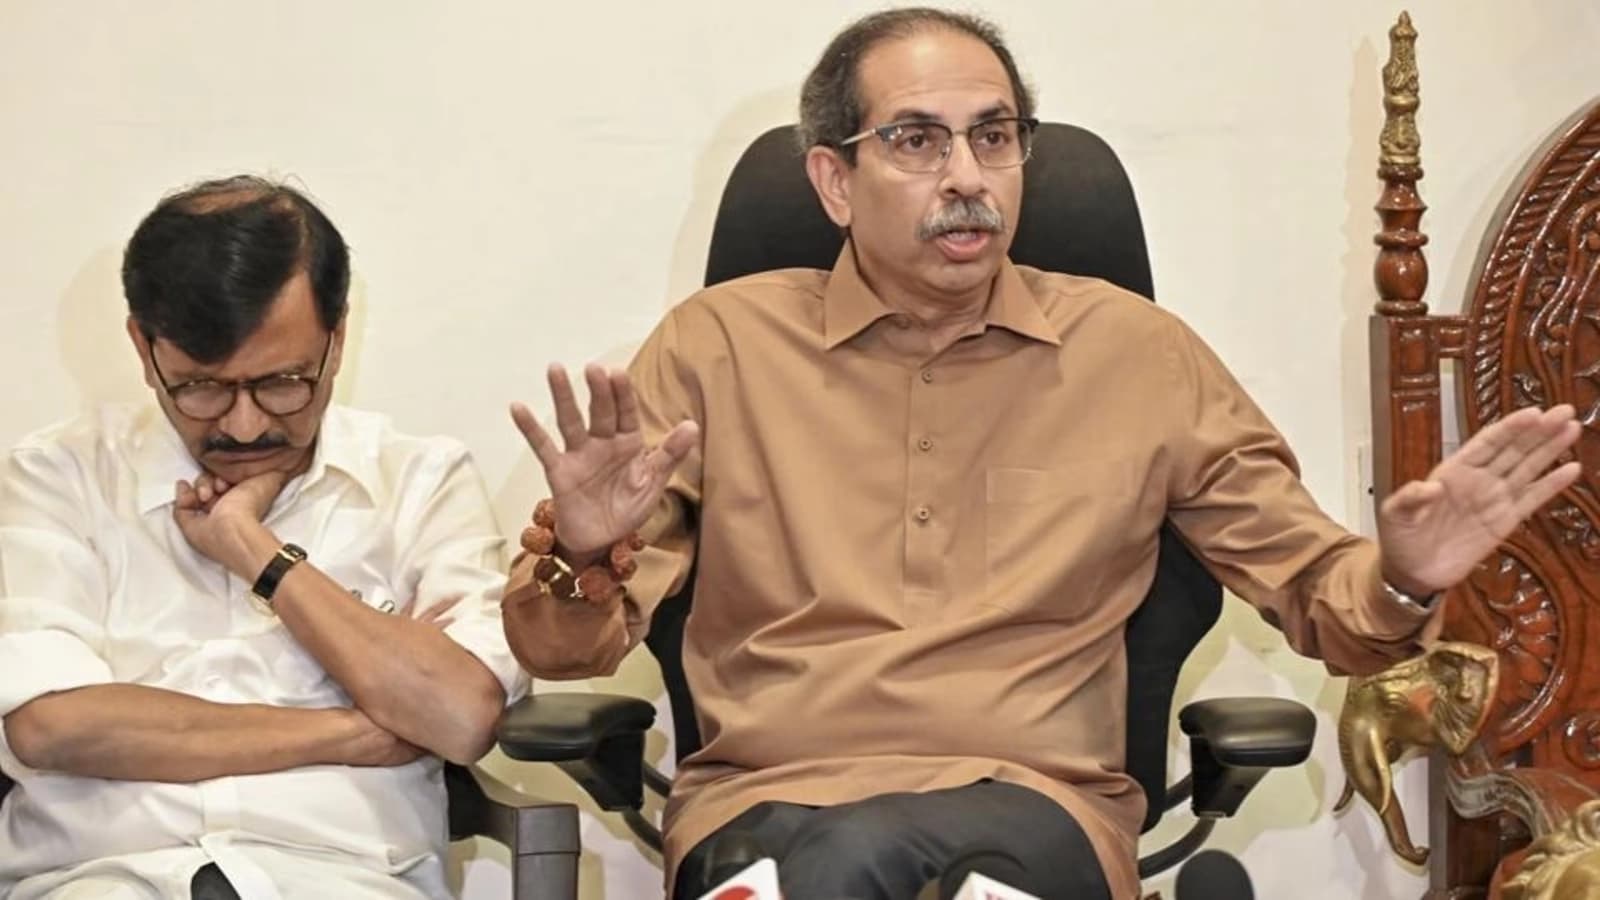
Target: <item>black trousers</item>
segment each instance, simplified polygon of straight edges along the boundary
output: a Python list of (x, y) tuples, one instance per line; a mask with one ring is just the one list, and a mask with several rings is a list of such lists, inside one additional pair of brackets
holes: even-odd
[(957, 856), (974, 847), (1001, 849), (1015, 857), (1027, 872), (1026, 883), (1011, 885), (1049, 900), (1110, 900), (1110, 890), (1093, 849), (1079, 824), (1055, 802), (1029, 788), (987, 780), (969, 786), (931, 792), (887, 794), (829, 808), (771, 802), (752, 807), (696, 846), (679, 865), (673, 900), (694, 900), (708, 888), (706, 867), (713, 857), (725, 858), (729, 840), (752, 838), (778, 865), (785, 900), (911, 900)]
[(217, 866), (213, 863), (208, 863), (197, 870), (191, 881), (190, 894), (192, 900), (239, 900), (239, 895)]

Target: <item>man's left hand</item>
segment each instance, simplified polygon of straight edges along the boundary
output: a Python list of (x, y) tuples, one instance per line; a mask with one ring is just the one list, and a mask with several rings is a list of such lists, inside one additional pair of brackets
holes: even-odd
[(254, 579), (276, 549), (279, 541), (260, 523), (287, 480), (282, 473), (268, 472), (231, 485), (204, 472), (192, 483), (179, 480), (175, 487), (174, 519), (192, 548), (244, 579)]
[(1582, 471), (1579, 462), (1569, 462), (1550, 471), (1550, 466), (1577, 441), (1581, 428), (1572, 406), (1564, 404), (1545, 411), (1524, 408), (1479, 431), (1460, 449), (1437, 465), (1424, 480), (1411, 482), (1395, 490), (1379, 507), (1378, 526), (1384, 576), (1394, 588), (1416, 597), (1430, 595), (1458, 583), (1531, 514), (1577, 480)]

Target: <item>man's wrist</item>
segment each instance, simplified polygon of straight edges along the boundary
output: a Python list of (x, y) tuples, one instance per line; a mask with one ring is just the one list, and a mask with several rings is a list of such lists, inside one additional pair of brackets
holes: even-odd
[(568, 565), (574, 572), (580, 572), (601, 562), (605, 558), (607, 547), (584, 552), (573, 551), (561, 544), (558, 538), (552, 554)]
[(231, 528), (227, 542), (229, 557), (225, 564), (232, 573), (241, 579), (252, 584), (276, 555), (283, 543), (261, 522), (250, 521)]
[(372, 725), (366, 716), (351, 708), (327, 708), (313, 711), (327, 715), (327, 719), (320, 729), (322, 737), (318, 751), (321, 764), (346, 765), (360, 765), (364, 762), (372, 736)]
[(1441, 591), (1416, 592), (1400, 587), (1387, 578), (1383, 578), (1382, 585), (1386, 595), (1390, 601), (1413, 612), (1424, 613), (1430, 612)]

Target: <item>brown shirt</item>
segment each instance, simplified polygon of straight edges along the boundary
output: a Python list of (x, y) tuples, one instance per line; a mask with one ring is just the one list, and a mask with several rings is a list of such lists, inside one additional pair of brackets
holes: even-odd
[[(703, 439), (671, 483), (671, 497), (645, 531), (652, 543), (624, 606), (609, 613), (562, 612), (534, 600), (526, 561), (514, 568), (507, 615), (513, 646), (538, 676), (577, 677), (612, 670), (643, 633), (654, 605), (680, 584), (695, 553), (700, 564), (683, 657), (706, 746), (681, 765), (666, 813), (669, 866), (720, 825), (755, 803), (773, 799), (828, 806), (886, 792), (935, 790), (992, 778), (1028, 785), (1059, 801), (1088, 831), (1118, 899), (1136, 896), (1135, 850), (1145, 797), (1123, 770), (1126, 684), (1123, 628), (1153, 580), (1160, 524), (1168, 516), (1222, 582), (1282, 628), (1295, 648), (1345, 670), (1371, 670), (1412, 651), (1429, 618), (1383, 596), (1375, 545), (1331, 523), (1305, 491), (1284, 441), (1198, 336), (1153, 303), (1100, 281), (1004, 265), (982, 322), (940, 354), (917, 325), (886, 307), (860, 278), (848, 246), (832, 272), (786, 269), (703, 290), (673, 310), (641, 349), (631, 369), (652, 442), (685, 417), (699, 422)], [(698, 509), (693, 534), (683, 506)]]

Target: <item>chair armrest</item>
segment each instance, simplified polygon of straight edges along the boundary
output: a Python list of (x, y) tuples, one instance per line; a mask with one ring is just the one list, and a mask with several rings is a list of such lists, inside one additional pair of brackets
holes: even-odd
[(1276, 698), (1229, 698), (1194, 702), (1182, 708), (1178, 725), (1190, 739), (1191, 770), (1193, 779), (1192, 809), (1201, 819), (1233, 816), (1248, 794), (1269, 769), (1298, 765), (1308, 758), (1317, 727), (1314, 715), (1300, 703)]
[(1227, 698), (1193, 702), (1184, 707), (1179, 714), (1180, 729), (1194, 741), (1203, 741), (1211, 754), (1222, 765), (1240, 767), (1286, 767), (1300, 764), (1308, 758), (1316, 731), (1316, 721), (1312, 712), (1298, 702), (1275, 698)]
[(653, 725), (656, 711), (651, 704), (639, 698), (602, 694), (568, 692), (535, 695), (524, 698), (505, 713), (497, 727), (496, 738), (507, 756), (523, 761), (556, 762), (586, 759), (595, 754), (604, 741), (631, 734), (641, 735)]
[(569, 803), (550, 802), (523, 794), (477, 765), (466, 767), (445, 763), (444, 777), (447, 788), (450, 835), (452, 842), (480, 834), (505, 846), (511, 853), (512, 896), (517, 900), (536, 900), (540, 898), (576, 898), (578, 889), (578, 862), (581, 851), (577, 807)]
[(639, 810), (643, 805), (645, 733), (655, 721), (653, 705), (638, 698), (592, 693), (550, 693), (526, 697), (505, 713), (496, 731), (498, 744), (508, 757), (522, 761), (553, 762), (570, 776), (606, 811)]
[(447, 789), (450, 837), (452, 841), (480, 835), (496, 840), (518, 854), (537, 853), (581, 853), (576, 807), (568, 803), (554, 802), (525, 794), (475, 764), (469, 767), (446, 763), (444, 773)]

